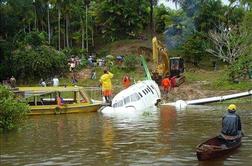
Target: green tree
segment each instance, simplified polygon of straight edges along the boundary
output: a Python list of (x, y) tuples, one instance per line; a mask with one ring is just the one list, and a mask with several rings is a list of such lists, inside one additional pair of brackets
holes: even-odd
[(172, 11), (168, 8), (167, 8), (162, 4), (159, 6), (155, 7), (154, 12), (155, 26), (155, 30), (157, 33), (161, 33), (164, 32), (167, 27), (173, 23), (172, 20), (173, 14), (174, 16), (173, 11)]
[(11, 43), (5, 40), (0, 40), (0, 53), (1, 51), (0, 58), (0, 80), (3, 80), (7, 78), (8, 77), (10, 77), (9, 72), (9, 67), (11, 63), (11, 60), (9, 55), (11, 55)]
[(48, 46), (43, 46), (37, 47), (34, 49), (28, 45), (18, 49), (13, 53), (12, 62), (12, 63), (15, 68), (14, 75), (21, 79), (32, 79), (32, 80), (40, 78), (46, 78), (61, 74), (62, 72), (66, 71), (67, 65), (67, 60), (65, 54), (62, 53)]
[(154, 15), (153, 17), (154, 9), (153, 11), (154, 7), (155, 5), (156, 7), (158, 0), (149, 0), (150, 6), (150, 13), (149, 11), (150, 15), (150, 19), (149, 17), (150, 22), (149, 26), (150, 25), (151, 38), (153, 37), (154, 31), (154, 27), (153, 29), (154, 25), (154, 20), (153, 22)]
[(10, 130), (18, 127), (23, 120), (24, 120), (25, 116), (29, 109), (27, 104), (25, 103), (20, 102), (15, 99), (13, 93), (12, 93), (7, 89), (3, 86), (0, 85), (0, 129), (6, 130)]
[(187, 40), (182, 46), (181, 48), (183, 53), (183, 57), (188, 61), (193, 63), (197, 67), (202, 59), (203, 55), (207, 54), (206, 53), (205, 49), (205, 45), (207, 45), (206, 41), (201, 33), (195, 33), (194, 35), (190, 36)]
[(224, 13), (224, 9), (220, 0), (201, 0), (199, 3), (197, 11), (194, 16), (194, 19), (193, 17), (195, 27), (198, 32), (203, 32), (208, 33), (208, 31), (215, 28), (221, 23), (225, 21)]
[(131, 34), (135, 34), (144, 28), (147, 24), (147, 9), (148, 3), (144, 0), (137, 1), (133, 0), (125, 1), (112, 1), (102, 0), (98, 0), (93, 4), (92, 9), (93, 15), (95, 18), (96, 23), (98, 30), (99, 28), (101, 33), (103, 37), (103, 38), (109, 41), (113, 41), (127, 37)]
[(227, 71), (230, 81), (245, 80), (249, 78), (249, 72), (251, 72), (252, 68), (252, 55), (250, 54), (248, 55), (243, 55), (238, 58), (235, 63), (234, 63), (230, 65), (229, 64), (228, 71)]
[(125, 55), (124, 62), (125, 67), (126, 65), (126, 70), (130, 71), (135, 70), (137, 65), (139, 65), (140, 60), (138, 56), (134, 55), (127, 55), (126, 57)]

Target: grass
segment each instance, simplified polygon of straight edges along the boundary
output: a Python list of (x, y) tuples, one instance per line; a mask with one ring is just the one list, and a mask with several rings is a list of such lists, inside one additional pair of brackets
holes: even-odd
[(252, 84), (251, 80), (243, 81), (242, 81), (238, 83), (234, 83), (228, 80), (228, 78), (224, 69), (215, 71), (210, 71), (199, 69), (200, 70), (192, 71), (188, 71), (185, 73), (186, 79), (189, 84), (191, 83), (198, 82), (204, 82), (206, 83), (201, 86), (205, 89), (212, 90), (238, 90), (242, 91), (251, 89), (252, 88)]
[(187, 81), (190, 83), (192, 83), (198, 81), (202, 81), (213, 82), (216, 78), (220, 77), (223, 73), (223, 71), (218, 71), (212, 72), (214, 71), (208, 71), (199, 69), (195, 71), (189, 71), (185, 72), (185, 76)]

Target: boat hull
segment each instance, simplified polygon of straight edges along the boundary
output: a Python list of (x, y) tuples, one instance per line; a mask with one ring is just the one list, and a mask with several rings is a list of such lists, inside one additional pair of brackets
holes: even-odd
[(222, 157), (232, 152), (236, 149), (241, 146), (241, 138), (237, 138), (235, 141), (227, 143), (224, 143), (222, 139), (221, 140), (218, 136), (213, 138), (212, 138), (201, 144), (197, 146), (197, 150), (196, 151), (198, 160), (201, 161), (205, 160), (209, 160)]
[(34, 106), (30, 106), (30, 112), (27, 114), (30, 115), (47, 115), (64, 114), (79, 113), (96, 112), (101, 106), (101, 104), (85, 104), (79, 103), (81, 104), (67, 104), (60, 106), (56, 105), (52, 105)]

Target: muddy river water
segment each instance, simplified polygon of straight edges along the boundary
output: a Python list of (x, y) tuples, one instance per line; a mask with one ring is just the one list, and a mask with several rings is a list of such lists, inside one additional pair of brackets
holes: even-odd
[(241, 118), (245, 136), (242, 141), (242, 146), (228, 157), (210, 161), (199, 162), (196, 157), (195, 148), (198, 144), (219, 133), (221, 125), (221, 118), (225, 111), (227, 104), (219, 105), (190, 107), (185, 110), (176, 110), (170, 107), (162, 107), (154, 112), (141, 114), (133, 116), (105, 116), (100, 113), (76, 114), (48, 116), (32, 116), (27, 119), (24, 125), (21, 129), (7, 133), (0, 133), (0, 165), (24, 165), (28, 166), (49, 165), (143, 165), (157, 166), (161, 165), (172, 166), (191, 166), (189, 165), (216, 166), (247, 166), (252, 165), (252, 101), (251, 103), (241, 104), (238, 105), (239, 110), (237, 111)]

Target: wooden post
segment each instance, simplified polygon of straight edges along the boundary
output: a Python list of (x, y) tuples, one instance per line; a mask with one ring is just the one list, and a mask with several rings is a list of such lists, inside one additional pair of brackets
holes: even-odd
[(78, 90), (76, 93), (76, 97), (77, 103), (80, 103), (80, 92)]
[(36, 107), (37, 105), (37, 96), (34, 96), (34, 101)]

